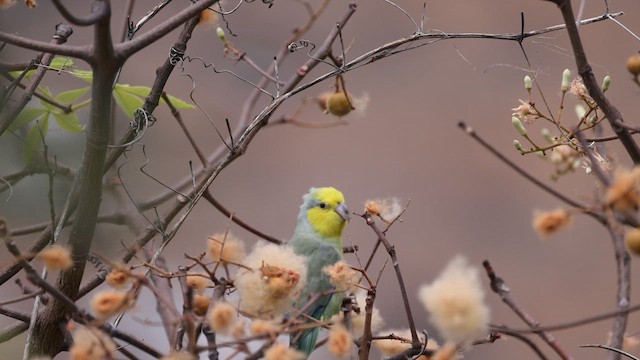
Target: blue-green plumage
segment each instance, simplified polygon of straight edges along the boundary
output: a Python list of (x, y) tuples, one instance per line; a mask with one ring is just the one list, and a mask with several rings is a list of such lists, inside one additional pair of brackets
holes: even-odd
[[(305, 309), (304, 313), (309, 316), (320, 321), (326, 320), (339, 312), (343, 297), (342, 293), (332, 293), (333, 287), (328, 276), (324, 273), (323, 268), (342, 260), (342, 231), (349, 217), (348, 211), (344, 202), (344, 198), (340, 192), (333, 188), (312, 188), (309, 193), (304, 196), (295, 231), (289, 244), (297, 254), (306, 257), (308, 268), (306, 283), (303, 291), (295, 305), (299, 309)], [(316, 327), (292, 334), (291, 339), (291, 345), (308, 355), (314, 350), (320, 327)], [(314, 300), (312, 304), (308, 304), (310, 300)]]

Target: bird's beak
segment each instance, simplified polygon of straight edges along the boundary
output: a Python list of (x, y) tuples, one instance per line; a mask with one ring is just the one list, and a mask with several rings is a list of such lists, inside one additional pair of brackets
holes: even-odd
[(350, 214), (348, 209), (346, 205), (342, 203), (341, 203), (336, 207), (335, 211), (343, 220), (348, 222), (350, 218)]

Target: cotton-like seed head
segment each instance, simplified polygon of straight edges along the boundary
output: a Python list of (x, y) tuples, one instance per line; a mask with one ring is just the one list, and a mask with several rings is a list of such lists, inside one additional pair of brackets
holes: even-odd
[(335, 286), (337, 291), (346, 291), (350, 289), (359, 282), (359, 278), (358, 273), (354, 270), (347, 264), (343, 261), (338, 261), (332, 265), (326, 266), (323, 270), (324, 273), (329, 276), (331, 283)]
[(94, 315), (101, 320), (105, 320), (116, 313), (125, 309), (130, 306), (130, 299), (128, 293), (110, 290), (109, 290), (96, 294), (91, 301), (91, 308)]
[(374, 216), (375, 216), (379, 215), (382, 211), (383, 210), (382, 205), (379, 201), (375, 200), (367, 200), (365, 203), (364, 208), (365, 212), (366, 212)]
[(106, 278), (106, 283), (115, 288), (120, 289), (126, 287), (129, 283), (131, 279), (131, 274), (129, 270), (124, 268), (117, 267), (111, 270)]
[(351, 348), (353, 339), (351, 334), (342, 324), (338, 324), (331, 327), (328, 338), (328, 348), (330, 353), (337, 357), (347, 357), (351, 352)]
[(399, 199), (394, 197), (387, 197), (389, 198), (379, 199), (367, 200), (364, 206), (365, 212), (378, 217), (387, 223), (394, 221), (397, 217), (401, 215), (403, 208), (401, 204)]
[(264, 263), (260, 270), (262, 278), (267, 284), (268, 292), (274, 297), (280, 297), (287, 296), (298, 283), (300, 279), (300, 274), (293, 271)]
[(51, 270), (57, 270), (66, 269), (70, 268), (73, 264), (69, 250), (58, 245), (53, 245), (46, 248), (36, 255), (36, 257), (44, 262), (47, 267)]
[(239, 294), (239, 305), (241, 310), (254, 316), (265, 319), (271, 319), (282, 315), (288, 308), (304, 287), (307, 273), (305, 258), (295, 254), (291, 247), (265, 243), (258, 243), (250, 255), (246, 257), (243, 263), (249, 269), (240, 269), (234, 282)]
[(112, 359), (117, 347), (108, 335), (98, 329), (82, 326), (81, 326), (73, 333), (73, 344), (69, 351), (71, 360), (101, 360), (107, 358)]
[[(366, 318), (366, 313), (365, 309), (366, 305), (366, 293), (362, 292), (358, 292), (356, 295), (356, 300), (359, 310), (360, 308), (359, 314), (352, 310), (350, 314), (352, 327), (352, 331), (355, 337), (358, 338), (362, 336), (364, 331), (365, 324)], [(382, 317), (378, 308), (374, 306), (372, 310), (371, 323), (371, 332), (376, 331), (381, 328), (384, 324), (384, 320)]]
[(195, 294), (194, 298), (193, 299), (193, 309), (194, 313), (198, 316), (202, 316), (206, 315), (207, 312), (210, 304), (211, 303), (211, 299), (207, 296), (199, 294)]
[(264, 356), (265, 360), (300, 360), (305, 359), (304, 354), (294, 349), (290, 348), (284, 344), (279, 342), (276, 342), (270, 347), (265, 351)]
[(226, 333), (230, 328), (237, 316), (237, 311), (235, 306), (223, 301), (221, 301), (215, 304), (209, 315), (209, 325), (215, 332)]
[(639, 170), (637, 168), (631, 171), (625, 171), (621, 170), (616, 172), (612, 183), (607, 189), (604, 196), (605, 204), (618, 212), (631, 214), (636, 212), (640, 204), (640, 191), (638, 181)]
[(208, 255), (215, 261), (237, 263), (241, 262), (245, 256), (245, 250), (243, 242), (228, 232), (226, 238), (224, 233), (217, 233), (208, 238)]
[(195, 274), (187, 275), (187, 285), (191, 288), (198, 294), (203, 294), (204, 292), (211, 283), (211, 281), (208, 274), (202, 273), (198, 273), (200, 274)]
[[(406, 341), (393, 339), (376, 340), (372, 343), (384, 356), (388, 357), (399, 354), (410, 348), (411, 348), (411, 334), (409, 329), (404, 329), (400, 330), (388, 330), (377, 334), (380, 336), (392, 334), (407, 340)], [(438, 348), (438, 343), (435, 341), (430, 339), (425, 348), (430, 350), (434, 350)], [(419, 360), (428, 360), (427, 356), (422, 355), (416, 359)]]
[(245, 321), (242, 319), (237, 319), (233, 324), (229, 330), (229, 335), (236, 339), (238, 339), (243, 338), (246, 334), (245, 325)]
[(283, 329), (280, 323), (268, 320), (255, 319), (251, 322), (250, 329), (251, 333), (254, 335), (277, 334)]
[(14, 5), (15, 1), (16, 0), (0, 0), (0, 10), (8, 8)]
[(458, 256), (453, 259), (444, 270), (431, 284), (422, 286), (419, 291), (419, 297), (424, 306), (430, 313), (432, 322), (447, 341), (457, 344), (462, 343), (468, 346), (476, 337), (485, 335), (488, 330), (489, 310), (484, 301), (484, 292), (481, 285), (477, 269), (469, 265), (464, 257)]
[(583, 82), (581, 78), (576, 78), (571, 82), (569, 92), (578, 99), (581, 100), (591, 100), (591, 98), (586, 87)]
[(431, 360), (448, 360), (457, 359), (459, 358), (458, 354), (458, 350), (455, 344), (447, 343), (449, 344), (446, 344), (437, 351), (431, 358)]
[(162, 360), (196, 360), (196, 357), (192, 354), (188, 352), (182, 351), (180, 352), (174, 352), (168, 355), (161, 358), (159, 359)]
[(563, 209), (560, 208), (553, 211), (543, 212), (535, 212), (533, 220), (533, 228), (538, 232), (541, 237), (546, 238), (571, 224), (572, 219), (570, 213)]

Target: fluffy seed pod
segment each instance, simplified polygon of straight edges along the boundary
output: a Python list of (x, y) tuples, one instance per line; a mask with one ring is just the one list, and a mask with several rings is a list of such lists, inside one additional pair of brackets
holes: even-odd
[(640, 73), (640, 54), (636, 54), (629, 57), (626, 63), (627, 68), (629, 72), (633, 75), (637, 77)]
[(326, 107), (327, 107), (327, 111), (333, 115), (340, 117), (344, 116), (351, 112), (354, 109), (352, 105), (352, 97), (343, 91), (339, 91), (331, 94), (327, 100)]
[(640, 255), (640, 228), (635, 228), (628, 231), (625, 236), (625, 240), (628, 250), (632, 253), (636, 255)]

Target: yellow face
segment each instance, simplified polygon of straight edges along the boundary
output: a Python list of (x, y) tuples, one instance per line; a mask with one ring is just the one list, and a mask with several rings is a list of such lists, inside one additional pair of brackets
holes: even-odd
[(349, 214), (344, 202), (344, 197), (342, 193), (336, 189), (331, 187), (319, 188), (312, 194), (313, 206), (307, 210), (307, 218), (314, 230), (324, 237), (331, 238), (340, 238), (343, 230), (349, 218)]

